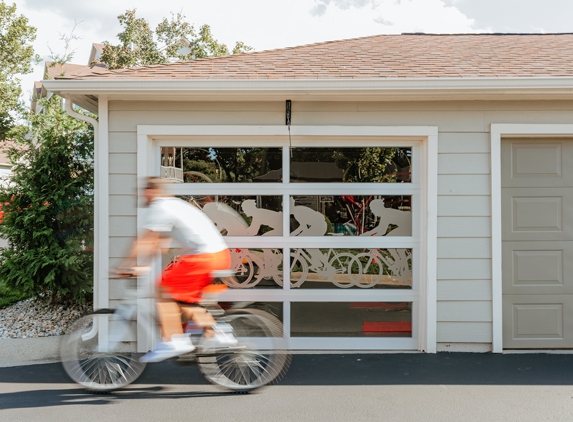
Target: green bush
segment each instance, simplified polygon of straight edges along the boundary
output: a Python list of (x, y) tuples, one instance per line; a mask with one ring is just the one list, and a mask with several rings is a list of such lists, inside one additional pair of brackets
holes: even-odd
[(11, 305), (15, 303), (28, 298), (32, 296), (21, 292), (7, 287), (4, 283), (0, 282), (0, 309)]
[(38, 115), (29, 114), (29, 125), (19, 128), (12, 135), (16, 145), (7, 151), (12, 164), (11, 182), (0, 186), (0, 201), (3, 205), (4, 219), (0, 227), (0, 234), (9, 241), (9, 246), (0, 250), (0, 278), (6, 287), (27, 296), (40, 295), (51, 303), (71, 301), (82, 302), (92, 290), (93, 276), (93, 129), (85, 123), (72, 118), (61, 109), (60, 99), (55, 96), (43, 102), (44, 112)]

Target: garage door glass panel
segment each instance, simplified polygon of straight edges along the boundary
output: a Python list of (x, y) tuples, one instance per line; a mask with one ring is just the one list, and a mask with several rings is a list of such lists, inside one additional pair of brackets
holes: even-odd
[(373, 249), (337, 249), (299, 248), (291, 250), (290, 265), (292, 288), (300, 288), (319, 289), (323, 288), (364, 289), (412, 289), (412, 250), (403, 248)]
[(412, 302), (407, 302), (292, 302), (291, 307), (291, 337), (412, 337)]
[(282, 155), (281, 148), (258, 148), (254, 147), (242, 148), (235, 148), (223, 147), (219, 148), (203, 147), (161, 147), (161, 177), (177, 182), (194, 183), (252, 183), (278, 182), (282, 181)]
[(306, 196), (291, 196), (290, 208), (291, 216), (290, 236), (412, 236), (411, 196), (379, 196), (371, 195), (354, 196), (314, 195)]
[[(419, 279), (422, 273), (419, 233), (423, 232), (418, 215), (422, 208), (421, 181), (418, 174), (422, 157), (417, 156), (421, 143), (416, 141), (355, 136), (348, 140), (340, 136), (303, 138), (293, 135), (292, 139), (277, 137), (272, 138), (220, 137), (198, 145), (197, 137), (191, 138), (188, 146), (173, 146), (169, 140), (160, 150), (161, 178), (172, 180), (172, 192), (202, 210), (213, 222), (224, 237), (231, 254), (233, 275), (219, 280), (230, 288), (220, 297), (223, 301), (247, 303), (285, 319), (285, 335), (299, 338), (291, 344), (293, 348), (334, 347), (352, 345), (358, 349), (396, 347), (401, 343), (416, 348), (412, 335), (412, 312), (418, 313)], [(371, 342), (368, 337), (381, 338)]]
[(411, 181), (411, 162), (412, 148), (387, 147), (330, 148), (292, 148), (291, 169), (290, 179), (291, 183), (302, 182), (327, 183), (407, 183)]
[(214, 195), (185, 195), (179, 197), (201, 209), (215, 224), (224, 236), (281, 236), (283, 232), (282, 196), (264, 196), (260, 195), (242, 196)]

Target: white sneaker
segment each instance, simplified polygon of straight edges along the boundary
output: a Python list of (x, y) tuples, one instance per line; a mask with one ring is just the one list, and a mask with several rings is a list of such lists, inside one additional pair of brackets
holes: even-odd
[(160, 362), (167, 359), (188, 353), (196, 349), (188, 335), (172, 335), (172, 341), (159, 343), (155, 350), (149, 352), (139, 358), (139, 361), (147, 363)]
[(207, 338), (203, 338), (202, 343), (203, 347), (208, 348), (218, 348), (229, 347), (234, 346), (238, 344), (238, 340), (234, 335), (232, 331), (232, 327), (228, 324), (224, 323), (220, 323), (213, 326), (214, 334), (212, 337)]

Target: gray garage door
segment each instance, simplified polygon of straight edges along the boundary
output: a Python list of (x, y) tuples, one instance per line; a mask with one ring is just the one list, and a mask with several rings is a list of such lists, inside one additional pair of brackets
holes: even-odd
[(503, 325), (504, 348), (573, 348), (573, 139), (543, 139), (506, 139), (502, 141), (502, 199)]

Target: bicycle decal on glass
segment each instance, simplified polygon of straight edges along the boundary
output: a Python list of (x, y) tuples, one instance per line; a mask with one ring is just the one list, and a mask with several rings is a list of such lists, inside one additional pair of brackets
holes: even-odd
[[(340, 288), (371, 288), (379, 285), (408, 286), (412, 284), (411, 249), (379, 248), (362, 250), (299, 248), (291, 250), (289, 264), (285, 264), (282, 249), (260, 249), (235, 248), (231, 250), (234, 276), (223, 279), (224, 283), (235, 289), (252, 288), (256, 286), (283, 287), (283, 273), (285, 265), (289, 266), (292, 289), (300, 287), (306, 282), (320, 283), (329, 282)], [(283, 212), (258, 207), (255, 200), (248, 199), (241, 201), (230, 201), (231, 206), (222, 202), (203, 203), (203, 210), (214, 222), (221, 232), (229, 236), (253, 236), (262, 232), (262, 236), (281, 236)], [(399, 210), (404, 203), (409, 204), (409, 199), (361, 197), (357, 215), (353, 215), (351, 225), (358, 228), (358, 236), (412, 236), (412, 216), (408, 206)], [(323, 236), (330, 233), (326, 216), (309, 206), (298, 204), (292, 196), (290, 200), (291, 220), (291, 236)], [(368, 230), (356, 223), (364, 220), (363, 216), (368, 208), (371, 214)], [(347, 207), (351, 211), (352, 197), (339, 197), (348, 202)]]
[[(290, 251), (290, 265), (291, 287), (296, 288), (300, 287), (306, 282), (329, 282), (340, 288), (358, 287), (363, 288), (370, 288), (381, 284), (406, 287), (411, 285), (412, 274), (411, 265), (411, 250), (393, 248), (385, 249), (353, 250), (335, 249), (300, 248)], [(257, 249), (235, 248), (231, 250), (232, 256), (232, 269), (236, 275), (222, 279), (230, 287), (238, 289), (255, 287), (264, 280), (271, 280), (278, 286), (283, 287), (283, 273), (284, 269), (283, 254), (280, 249)]]

